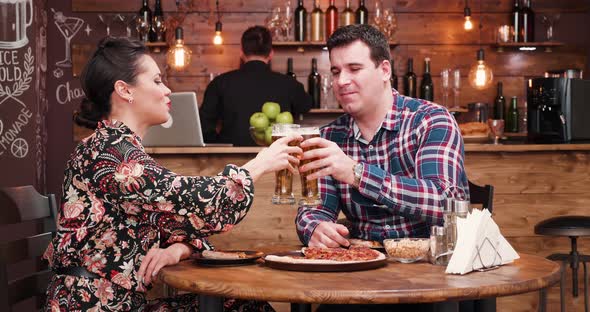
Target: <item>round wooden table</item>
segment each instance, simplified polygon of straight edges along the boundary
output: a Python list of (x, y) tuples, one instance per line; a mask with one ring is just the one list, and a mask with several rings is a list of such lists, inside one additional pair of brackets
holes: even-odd
[(304, 272), (275, 270), (260, 264), (239, 266), (216, 267), (199, 265), (190, 260), (182, 262), (177, 265), (163, 268), (159, 275), (160, 280), (171, 287), (207, 296), (311, 304), (316, 303), (341, 304), (386, 304), (444, 302), (487, 298), (512, 295), (544, 289), (559, 281), (560, 277), (560, 266), (556, 263), (535, 255), (520, 254), (520, 258), (513, 263), (485, 272), (474, 272), (464, 275), (450, 275), (444, 273), (445, 267), (423, 263), (405, 264), (390, 262), (384, 267), (372, 270), (351, 272)]

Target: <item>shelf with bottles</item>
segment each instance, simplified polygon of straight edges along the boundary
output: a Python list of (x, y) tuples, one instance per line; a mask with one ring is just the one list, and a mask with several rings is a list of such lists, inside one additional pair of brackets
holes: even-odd
[(515, 42), (497, 43), (492, 46), (496, 48), (497, 52), (503, 52), (506, 50), (517, 50), (527, 52), (537, 51), (538, 50), (543, 49), (544, 52), (552, 52), (553, 48), (564, 46), (564, 43), (560, 42), (552, 41), (547, 41), (543, 42)]

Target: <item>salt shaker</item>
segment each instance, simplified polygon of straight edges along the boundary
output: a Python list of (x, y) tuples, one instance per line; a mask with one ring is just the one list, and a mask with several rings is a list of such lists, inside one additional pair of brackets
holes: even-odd
[(447, 265), (450, 259), (450, 255), (448, 252), (447, 246), (446, 244), (447, 240), (445, 231), (445, 227), (441, 226), (432, 226), (430, 234), (430, 246), (429, 263), (437, 265)]

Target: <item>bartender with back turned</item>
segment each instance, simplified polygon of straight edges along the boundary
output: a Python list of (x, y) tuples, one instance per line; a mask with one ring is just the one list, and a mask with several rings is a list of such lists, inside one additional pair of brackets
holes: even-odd
[[(220, 143), (231, 143), (236, 146), (251, 146), (256, 145), (249, 133), (249, 118), (253, 113), (261, 111), (262, 105), (266, 102), (275, 102), (280, 104), (282, 111), (290, 111), (294, 116), (309, 111), (312, 105), (311, 98), (305, 91), (303, 85), (296, 80), (289, 76), (271, 71), (269, 63), (273, 55), (271, 34), (267, 28), (260, 26), (254, 26), (247, 29), (243, 34), (241, 40), (241, 57), (243, 64), (240, 68), (223, 74), (212, 80), (205, 91), (203, 104), (200, 110), (200, 114), (205, 142)], [(218, 121), (221, 121), (221, 126), (218, 130)]]

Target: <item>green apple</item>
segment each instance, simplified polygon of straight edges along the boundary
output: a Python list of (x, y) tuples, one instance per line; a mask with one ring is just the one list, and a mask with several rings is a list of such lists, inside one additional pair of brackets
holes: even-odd
[(279, 104), (275, 102), (265, 102), (262, 107), (262, 113), (264, 113), (270, 120), (274, 120), (281, 111), (281, 109)]
[(276, 123), (285, 124), (292, 124), (294, 123), (294, 119), (291, 113), (287, 111), (286, 111), (277, 115), (276, 119)]
[(255, 130), (254, 132), (255, 142), (259, 145), (264, 145), (265, 143), (265, 130)]
[(264, 132), (264, 140), (267, 145), (270, 145), (272, 142), (272, 127), (268, 127)]
[(257, 130), (262, 130), (262, 131), (268, 127), (270, 123), (269, 119), (268, 118), (265, 114), (260, 112), (253, 113), (249, 120), (251, 126), (255, 128)]

